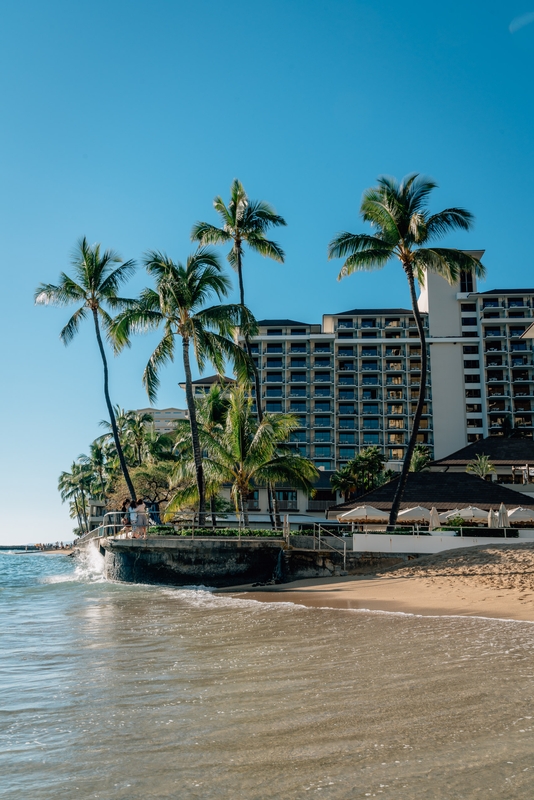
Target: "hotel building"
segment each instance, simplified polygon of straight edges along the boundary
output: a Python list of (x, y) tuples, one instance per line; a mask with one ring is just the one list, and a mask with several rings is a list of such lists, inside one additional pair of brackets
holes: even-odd
[[(313, 460), (321, 470), (330, 471), (346, 464), (360, 450), (373, 444), (381, 448), (391, 469), (400, 469), (414, 417), (421, 376), (421, 346), (412, 310), (405, 308), (355, 308), (323, 316), (321, 324), (285, 319), (260, 319), (258, 335), (252, 340), (252, 350), (260, 376), (263, 408), (267, 412), (296, 414), (300, 425), (290, 438), (297, 451)], [(478, 291), (475, 276), (463, 275), (458, 285), (452, 286), (436, 274), (429, 274), (418, 300), (427, 335), (428, 371), (425, 403), (418, 441), (429, 446), (433, 458), (440, 459), (479, 439), (513, 425), (532, 437), (534, 392), (533, 339), (520, 338), (533, 322), (534, 289), (497, 289)], [(204, 392), (214, 378), (196, 381), (196, 392)], [(469, 251), (481, 258), (484, 251)]]

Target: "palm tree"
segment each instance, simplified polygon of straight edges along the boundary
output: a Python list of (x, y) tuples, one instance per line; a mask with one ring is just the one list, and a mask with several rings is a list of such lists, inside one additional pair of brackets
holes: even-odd
[(495, 466), (491, 462), (488, 456), (478, 454), (476, 458), (469, 462), (466, 467), (466, 472), (477, 476), (483, 479), (496, 472)]
[(237, 327), (243, 325), (255, 331), (253, 317), (244, 306), (227, 304), (204, 307), (207, 300), (214, 296), (219, 301), (229, 293), (230, 281), (223, 273), (216, 254), (207, 248), (201, 248), (188, 258), (185, 266), (174, 262), (164, 254), (152, 251), (145, 257), (145, 267), (155, 281), (156, 289), (145, 289), (138, 300), (132, 302), (117, 316), (113, 326), (113, 336), (117, 351), (128, 344), (131, 332), (142, 332), (163, 327), (163, 337), (150, 358), (143, 375), (143, 382), (151, 402), (155, 400), (159, 383), (159, 371), (166, 363), (174, 361), (176, 336), (181, 339), (183, 365), (185, 374), (186, 396), (193, 446), (196, 480), (199, 498), (199, 525), (205, 525), (205, 496), (202, 458), (195, 404), (193, 395), (190, 351), (191, 345), (201, 373), (208, 361), (223, 375), (225, 358), (232, 362), (239, 377), (246, 379), (250, 374), (250, 365), (246, 356), (233, 339)]
[(394, 256), (400, 261), (408, 281), (412, 306), (421, 342), (422, 358), (421, 380), (418, 401), (400, 479), (391, 508), (389, 526), (395, 525), (416, 441), (425, 398), (427, 367), (426, 341), (423, 323), (417, 302), (415, 280), (423, 286), (427, 271), (436, 272), (452, 284), (457, 282), (462, 272), (474, 273), (484, 277), (485, 269), (478, 259), (466, 252), (456, 249), (430, 246), (431, 242), (457, 229), (469, 231), (474, 219), (470, 212), (462, 208), (449, 208), (434, 214), (428, 211), (429, 194), (437, 185), (433, 180), (413, 173), (400, 182), (388, 177), (378, 178), (378, 186), (365, 190), (360, 209), (362, 219), (374, 228), (373, 234), (353, 234), (345, 231), (337, 234), (330, 243), (328, 249), (329, 258), (346, 258), (338, 277), (341, 279), (356, 272), (383, 268)]
[(85, 237), (79, 241), (73, 255), (72, 264), (74, 279), (61, 272), (59, 284), (41, 284), (36, 291), (35, 298), (36, 304), (66, 306), (75, 303), (80, 305), (61, 332), (60, 337), (64, 344), (68, 345), (78, 331), (80, 323), (90, 315), (93, 319), (95, 331), (104, 371), (104, 394), (112, 428), (113, 436), (122, 471), (132, 498), (136, 498), (119, 437), (109, 391), (108, 365), (100, 328), (100, 323), (109, 338), (112, 321), (104, 306), (108, 306), (113, 309), (120, 307), (123, 301), (117, 296), (118, 288), (134, 273), (135, 267), (133, 260), (123, 262), (119, 255), (111, 250), (101, 251), (100, 244), (89, 245)]
[(147, 434), (147, 425), (153, 422), (153, 416), (147, 412), (140, 413), (136, 411), (131, 411), (127, 413), (126, 428), (126, 439), (130, 442), (133, 452), (135, 465), (140, 466), (143, 461), (143, 449)]
[(349, 501), (350, 495), (358, 492), (358, 477), (354, 472), (350, 463), (332, 473), (330, 477), (330, 482), (333, 490), (342, 494), (345, 502)]
[(67, 500), (71, 502), (77, 517), (79, 530), (82, 534), (88, 532), (89, 528), (87, 516), (87, 502), (91, 479), (90, 472), (79, 463), (73, 462), (70, 473), (65, 471), (62, 472), (58, 480), (58, 488), (63, 503)]
[(101, 440), (96, 440), (90, 444), (89, 455), (80, 455), (78, 459), (79, 463), (87, 467), (93, 476), (91, 488), (92, 493), (96, 495), (105, 498), (107, 489), (108, 481), (106, 474), (106, 469), (107, 453), (105, 445)]
[(425, 444), (416, 444), (412, 456), (410, 466), (410, 472), (421, 472), (427, 469), (429, 464), (431, 461), (430, 449)]
[[(286, 225), (285, 220), (277, 214), (272, 206), (264, 201), (255, 201), (249, 199), (240, 181), (236, 179), (232, 183), (228, 205), (217, 195), (213, 204), (221, 220), (222, 226), (218, 227), (205, 222), (196, 222), (192, 228), (191, 239), (203, 245), (214, 244), (218, 245), (231, 243), (228, 261), (238, 274), (240, 302), (245, 307), (245, 297), (242, 266), (244, 255), (243, 247), (245, 242), (251, 250), (280, 263), (284, 263), (285, 253), (277, 243), (267, 239), (265, 235), (269, 228)], [(246, 351), (254, 367), (254, 378), (258, 418), (260, 423), (263, 415), (259, 376), (252, 357), (250, 342), (250, 331), (243, 327)]]
[[(228, 393), (228, 409), (224, 426), (218, 426), (210, 432), (205, 429), (200, 429), (202, 447), (207, 453), (205, 460), (207, 481), (220, 484), (229, 482), (232, 486), (231, 493), (237, 514), (242, 513), (245, 528), (249, 525), (247, 498), (255, 486), (285, 481), (311, 494), (313, 490), (313, 482), (319, 474), (312, 462), (295, 454), (283, 444), (288, 440), (290, 432), (298, 426), (297, 420), (291, 415), (265, 414), (260, 423), (252, 411), (252, 401), (242, 384), (231, 388)], [(167, 510), (173, 510), (173, 500)]]

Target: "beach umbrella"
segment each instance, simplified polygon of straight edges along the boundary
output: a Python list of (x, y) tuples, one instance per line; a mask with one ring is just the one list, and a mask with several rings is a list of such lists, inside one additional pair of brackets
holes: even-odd
[(446, 523), (450, 519), (461, 516), (461, 511), (457, 508), (450, 511), (439, 514), (439, 519), (441, 523)]
[(440, 518), (436, 508), (432, 507), (430, 511), (430, 517), (429, 526), (432, 531), (440, 526)]
[(508, 518), (509, 522), (534, 522), (534, 513), (527, 509), (520, 507), (514, 509), (508, 513)]
[(399, 513), (397, 518), (399, 522), (428, 523), (430, 520), (430, 513), (427, 509), (420, 506), (417, 506), (412, 508), (406, 509)]
[(381, 522), (389, 520), (389, 514), (376, 508), (371, 506), (364, 505), (353, 508), (337, 517), (338, 521), (343, 522)]
[(498, 513), (498, 528), (505, 528), (509, 527), (509, 522), (508, 513), (504, 503), (501, 502)]
[(496, 528), (497, 526), (497, 513), (492, 510), (491, 509), (488, 513), (488, 528)]
[(470, 506), (460, 510), (460, 516), (465, 520), (469, 520), (473, 521), (476, 520), (483, 521), (481, 520), (487, 521), (487, 512), (484, 511), (477, 507)]

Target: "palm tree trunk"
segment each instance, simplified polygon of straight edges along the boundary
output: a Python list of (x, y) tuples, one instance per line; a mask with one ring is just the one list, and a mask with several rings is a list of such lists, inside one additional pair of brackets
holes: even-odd
[(426, 340), (422, 318), (418, 307), (413, 272), (410, 264), (405, 269), (409, 283), (412, 306), (421, 344), (421, 350), (422, 366), (418, 400), (407, 450), (405, 456), (401, 473), (390, 512), (389, 523), (390, 528), (395, 526), (408, 476), (410, 465), (416, 442), (426, 394), (427, 361)]
[(136, 495), (134, 487), (130, 477), (118, 433), (115, 416), (109, 393), (109, 381), (107, 361), (99, 327), (98, 316), (98, 312), (96, 308), (92, 309), (96, 335), (103, 364), (104, 372), (104, 392), (112, 429), (114, 441), (123, 475), (129, 491), (132, 500), (136, 500)]
[(248, 499), (244, 496), (243, 492), (240, 491), (239, 495), (243, 517), (243, 522), (244, 528), (248, 528), (249, 526), (248, 502)]
[(83, 535), (84, 529), (82, 522), (81, 514), (80, 509), (78, 503), (77, 497), (75, 495), (74, 500), (76, 514), (78, 522), (78, 527)]
[(199, 431), (193, 394), (192, 385), (192, 380), (189, 353), (189, 340), (186, 336), (182, 337), (183, 358), (186, 388), (186, 400), (188, 408), (193, 449), (193, 455), (195, 466), (197, 487), (199, 499), (199, 527), (204, 527), (206, 519), (206, 504), (202, 457), (199, 435)]
[[(261, 393), (261, 387), (258, 370), (253, 359), (250, 341), (247, 331), (244, 335), (246, 351), (253, 369), (256, 404), (256, 411), (259, 424), (263, 419), (263, 413)], [(241, 240), (236, 240), (235, 245), (237, 260), (237, 267), (241, 306), (245, 306), (244, 284), (242, 270), (242, 257)], [(268, 511), (271, 523), (272, 529), (276, 529), (276, 520), (273, 508), (274, 490), (272, 484), (267, 484)]]

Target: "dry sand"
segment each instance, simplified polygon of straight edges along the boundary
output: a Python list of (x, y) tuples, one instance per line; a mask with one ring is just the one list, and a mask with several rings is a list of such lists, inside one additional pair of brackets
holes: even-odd
[(309, 579), (255, 589), (251, 586), (235, 587), (224, 591), (240, 594), (245, 591), (251, 599), (270, 602), (277, 601), (297, 603), (306, 606), (393, 611), (426, 615), (454, 615), (477, 616), (534, 621), (534, 545), (514, 543), (510, 544), (470, 547), (419, 558), (409, 564), (389, 568), (371, 575)]

